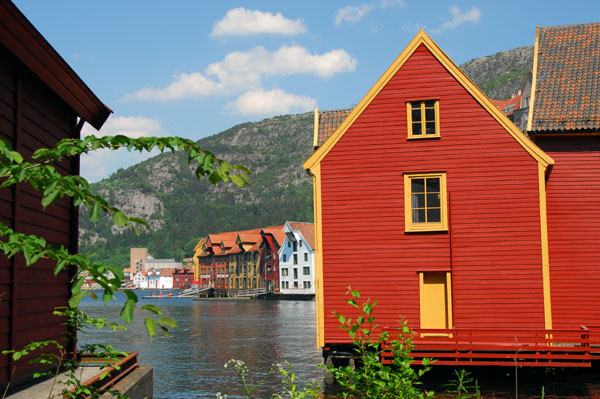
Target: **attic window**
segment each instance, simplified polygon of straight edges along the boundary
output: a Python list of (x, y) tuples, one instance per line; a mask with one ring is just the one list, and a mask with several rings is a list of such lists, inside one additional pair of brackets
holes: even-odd
[(408, 135), (408, 139), (420, 139), (425, 138), (440, 137), (439, 120), (439, 100), (424, 100), (422, 101), (417, 101), (407, 102), (407, 113)]

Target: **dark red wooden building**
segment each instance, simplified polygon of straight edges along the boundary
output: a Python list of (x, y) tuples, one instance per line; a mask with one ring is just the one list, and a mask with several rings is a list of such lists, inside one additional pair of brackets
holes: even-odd
[[(99, 130), (111, 112), (94, 94), (18, 9), (9, 0), (0, 0), (0, 137), (10, 143), (27, 158), (39, 147), (51, 147), (64, 138), (78, 138), (85, 121)], [(46, 340), (61, 340), (66, 327), (59, 325), (63, 321), (51, 314), (56, 306), (66, 306), (70, 293), (70, 275), (65, 271), (54, 277), (52, 262), (41, 260), (26, 269), (22, 257), (18, 256), (9, 260), (0, 258), (0, 350), (19, 349), (31, 341)], [(76, 252), (78, 239), (78, 210), (66, 200), (45, 209), (40, 206), (41, 195), (26, 184), (0, 190), (0, 220), (18, 232), (41, 235), (54, 244), (61, 244)], [(0, 356), (0, 390), (10, 381), (13, 386), (27, 381), (41, 366), (29, 364), (27, 357), (14, 362), (8, 356)], [(58, 169), (64, 173), (75, 174), (79, 173), (79, 158), (73, 158), (58, 165)]]
[(260, 262), (259, 272), (260, 274), (260, 288), (264, 288), (268, 292), (279, 292), (279, 256), (278, 252), (285, 238), (285, 233), (283, 233), (283, 226), (275, 226), (277, 227), (262, 228), (261, 233), (262, 239), (261, 243)]
[[(576, 317), (569, 322), (559, 322), (561, 312), (569, 313), (575, 302), (563, 309), (552, 301), (561, 289), (551, 278), (550, 262), (554, 237), (552, 212), (564, 213), (547, 209), (555, 202), (546, 185), (552, 181), (554, 158), (540, 149), (499, 110), (422, 30), (352, 111), (331, 112), (316, 116), (316, 151), (303, 165), (314, 179), (317, 294), (317, 341), (328, 357), (350, 342), (331, 312), (351, 313), (345, 302), (348, 286), (361, 291), (362, 295), (380, 301), (375, 314), (381, 328), (396, 328), (399, 317), (405, 317), (416, 332), (415, 357), (436, 357), (439, 364), (467, 365), (472, 364), (529, 365), (590, 365), (589, 331), (581, 328)], [(598, 265), (598, 246), (592, 249), (589, 236), (584, 248), (586, 263)], [(345, 115), (342, 123), (332, 127), (327, 118)], [(589, 295), (595, 313), (600, 302)], [(572, 282), (586, 277), (573, 273)]]

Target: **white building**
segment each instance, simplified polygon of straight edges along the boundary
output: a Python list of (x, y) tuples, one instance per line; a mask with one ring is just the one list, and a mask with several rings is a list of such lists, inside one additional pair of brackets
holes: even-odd
[(279, 251), (279, 270), (280, 292), (283, 294), (315, 294), (315, 274), (314, 227), (313, 223), (291, 222), (286, 222), (282, 231), (287, 235)]
[(137, 272), (133, 275), (133, 279), (132, 279), (135, 286), (140, 289), (147, 289), (148, 287), (148, 277), (145, 270), (140, 270), (142, 271)]

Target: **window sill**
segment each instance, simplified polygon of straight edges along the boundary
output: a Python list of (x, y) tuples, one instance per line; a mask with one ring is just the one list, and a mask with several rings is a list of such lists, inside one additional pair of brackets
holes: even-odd
[(440, 139), (441, 137), (441, 135), (437, 134), (439, 135), (432, 135), (414, 136), (407, 136), (407, 140), (419, 140), (436, 139)]

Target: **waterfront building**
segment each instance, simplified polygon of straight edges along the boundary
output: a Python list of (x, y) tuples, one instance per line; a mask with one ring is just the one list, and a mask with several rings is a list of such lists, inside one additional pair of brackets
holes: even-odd
[[(401, 315), (415, 331), (413, 357), (437, 357), (437, 365), (576, 366), (589, 367), (599, 340), (600, 282), (596, 268), (600, 263), (600, 161), (600, 89), (597, 77), (600, 30), (598, 24), (540, 29), (537, 35), (528, 131), (544, 152), (510, 121), (423, 31), (419, 32), (354, 109), (334, 127), (327, 118), (336, 114), (315, 112), (315, 152), (303, 163), (314, 181), (315, 239), (317, 252), (317, 342), (327, 358), (348, 350), (351, 342), (331, 313), (343, 312), (354, 319), (357, 315), (346, 303), (348, 286), (361, 291), (361, 298), (377, 299), (377, 323), (393, 333)], [(282, 273), (288, 259), (280, 261)]]
[[(53, 147), (62, 139), (79, 138), (85, 122), (99, 131), (112, 111), (104, 105), (61, 56), (11, 1), (0, 1), (0, 12), (2, 19), (0, 34), (0, 100), (2, 104), (0, 115), (0, 137), (6, 141), (28, 161), (36, 149)], [(54, 340), (61, 343), (69, 355), (75, 350), (75, 340), (64, 320), (53, 315), (54, 308), (68, 306), (73, 268), (67, 267), (55, 276), (54, 271), (55, 263), (43, 258), (25, 268), (25, 257), (15, 256), (8, 259), (4, 256), (0, 261), (0, 271), (3, 286), (0, 307), (0, 351), (20, 350), (29, 342)], [(39, 193), (26, 183), (0, 189), (0, 215), (2, 222), (19, 233), (35, 234), (44, 238), (49, 244), (65, 246), (72, 254), (78, 251), (78, 209), (66, 198), (52, 206), (42, 207)], [(55, 347), (51, 345), (19, 359), (8, 356), (0, 356), (0, 390), (4, 391), (10, 384), (10, 388), (34, 381), (33, 374), (55, 369), (56, 365), (31, 362), (32, 358), (56, 353)], [(55, 165), (59, 173), (77, 175), (79, 171), (79, 156), (66, 158)]]
[(173, 289), (186, 289), (191, 288), (194, 280), (194, 275), (193, 268), (190, 264), (190, 266), (186, 266), (179, 268), (173, 270)]
[(285, 294), (296, 294), (313, 295), (315, 292), (315, 272), (314, 265), (315, 261), (314, 240), (314, 227), (313, 223), (287, 222), (282, 229), (285, 236), (283, 243), (279, 250), (280, 280), (280, 293)]
[(261, 229), (260, 259), (259, 267), (260, 283), (259, 288), (262, 288), (270, 293), (279, 292), (279, 257), (278, 255), (279, 249), (285, 239), (285, 233), (283, 233), (283, 226), (275, 226)]
[(236, 243), (242, 251), (240, 255), (242, 263), (241, 271), (242, 275), (243, 289), (254, 289), (258, 288), (260, 278), (259, 269), (260, 250), (261, 238), (260, 229), (255, 229), (253, 230), (243, 231), (238, 233)]
[(228, 296), (236, 296), (240, 289), (244, 289), (242, 280), (243, 276), (242, 271), (242, 250), (239, 245), (234, 245), (228, 252)]

